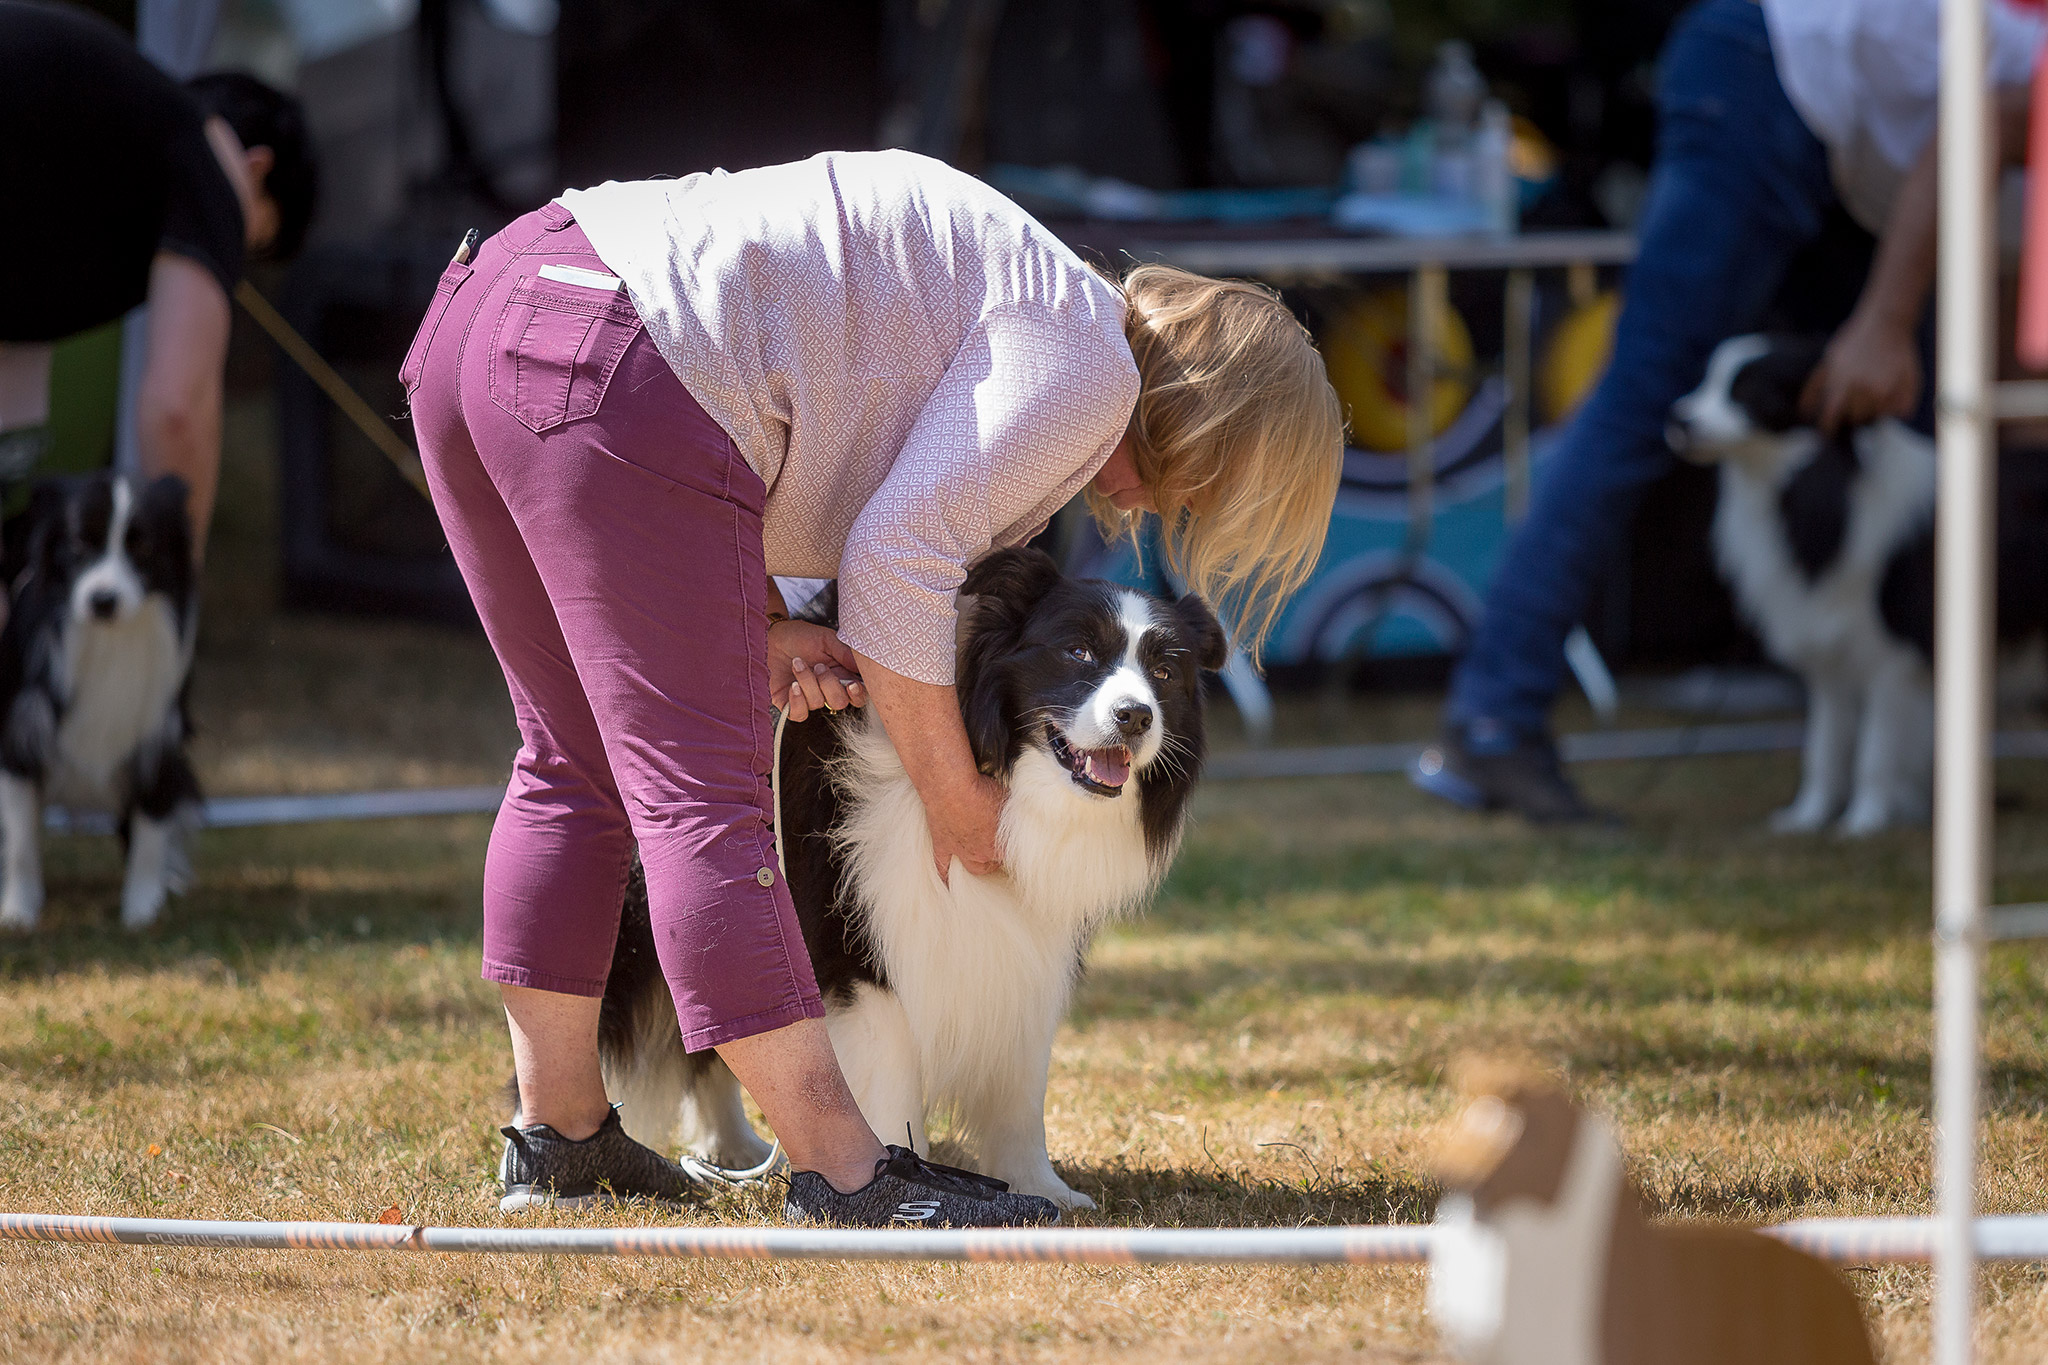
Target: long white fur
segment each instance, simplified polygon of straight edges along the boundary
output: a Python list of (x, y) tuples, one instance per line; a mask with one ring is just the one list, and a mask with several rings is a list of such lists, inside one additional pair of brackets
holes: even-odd
[[(1093, 1206), (1054, 1172), (1045, 1148), (1044, 1097), (1053, 1038), (1069, 1002), (1082, 949), (1105, 921), (1142, 903), (1156, 882), (1140, 826), (1135, 779), (1116, 798), (1089, 795), (1050, 754), (1029, 747), (1013, 771), (1000, 831), (1005, 869), (987, 877), (970, 876), (956, 860), (947, 883), (938, 880), (923, 806), (881, 724), (870, 718), (852, 740), (840, 779), (853, 802), (841, 832), (861, 906), (915, 1054), (877, 1066), (862, 1044), (885, 1042), (894, 1030), (834, 1028), (835, 1046), (866, 1117), (887, 1138), (908, 1124), (920, 1138), (933, 1111), (950, 1106), (983, 1171), (1072, 1208)], [(914, 1112), (905, 1112), (904, 1061), (918, 1085)]]
[(1429, 1308), (1438, 1328), (1455, 1344), (1459, 1358), (1485, 1365), (1598, 1365), (1606, 1245), (1624, 1178), (1620, 1147), (1606, 1123), (1582, 1113), (1556, 1200), (1546, 1205), (1527, 1198), (1510, 1201), (1481, 1221), (1466, 1194), (1447, 1195), (1439, 1204), (1430, 1273)]
[(1741, 607), (1773, 657), (1799, 674), (1808, 687), (1809, 711), (1801, 785), (1791, 804), (1772, 815), (1772, 829), (1811, 833), (1837, 820), (1840, 834), (1858, 836), (1927, 818), (1932, 765), (1932, 678), (1918, 650), (1886, 629), (1878, 605), (1879, 586), (1890, 556), (1932, 515), (1936, 459), (1932, 441), (1894, 420), (1879, 421), (1853, 435), (1861, 469), (1851, 488), (1847, 534), (1838, 560), (1811, 582), (1794, 559), (1780, 519), (1779, 495), (1821, 439), (1817, 433), (1758, 434), (1728, 392), (1735, 373), (1767, 345), (1761, 338), (1738, 338), (1717, 349), (1702, 386), (1673, 409), (1693, 437), (1688, 454), (1720, 460), (1720, 497), (1713, 528), (1716, 557)]
[[(1092, 1208), (1094, 1202), (1059, 1178), (1045, 1149), (1044, 1106), (1051, 1051), (1086, 945), (1105, 921), (1143, 905), (1173, 857), (1171, 846), (1149, 857), (1140, 819), (1137, 777), (1169, 744), (1156, 691), (1137, 657), (1142, 636), (1160, 625), (1147, 598), (1128, 592), (1116, 604), (1127, 639), (1118, 666), (1062, 726), (1071, 744), (1088, 749), (1120, 743), (1113, 712), (1122, 704), (1150, 706), (1156, 722), (1132, 747), (1132, 777), (1115, 797), (1088, 793), (1043, 747), (1028, 745), (1013, 770), (999, 832), (1005, 868), (987, 877), (971, 876), (956, 859), (947, 882), (938, 878), (924, 806), (873, 711), (849, 723), (847, 750), (834, 773), (848, 811), (837, 834), (889, 989), (861, 985), (850, 1003), (828, 1002), (827, 1026), (837, 1057), (863, 1115), (881, 1137), (927, 1151), (931, 1117), (948, 1110), (982, 1171), (1069, 1208)], [(627, 1129), (655, 1142), (672, 1127), (676, 1091), (684, 1088), (684, 1145), (725, 1165), (749, 1165), (767, 1151), (745, 1122), (737, 1084), (721, 1065), (690, 1086), (651, 1074), (606, 1078)], [(674, 1016), (655, 1012), (670, 1031)]]

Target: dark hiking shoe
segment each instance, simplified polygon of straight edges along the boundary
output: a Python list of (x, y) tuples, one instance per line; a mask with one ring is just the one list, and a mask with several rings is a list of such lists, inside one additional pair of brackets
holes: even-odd
[(549, 1125), (507, 1126), (501, 1130), (507, 1140), (501, 1167), (503, 1190), (500, 1212), (519, 1212), (537, 1205), (576, 1207), (631, 1201), (646, 1201), (677, 1204), (708, 1192), (709, 1188), (679, 1165), (629, 1137), (622, 1128), (617, 1109), (612, 1109), (595, 1134), (581, 1141), (566, 1139)]
[(1473, 811), (1511, 810), (1536, 824), (1606, 822), (1614, 818), (1588, 805), (1562, 770), (1555, 744), (1546, 737), (1534, 739), (1521, 736), (1496, 723), (1481, 721), (1467, 726), (1449, 725), (1439, 742), (1425, 749), (1409, 767), (1410, 780), (1417, 788)]
[(874, 1179), (857, 1191), (842, 1194), (817, 1172), (801, 1171), (790, 1174), (784, 1214), (789, 1223), (818, 1223), (850, 1227), (896, 1226), (950, 1228), (1035, 1226), (1059, 1222), (1059, 1208), (1049, 1200), (1012, 1192), (1002, 1180), (926, 1161), (909, 1148), (887, 1145), (887, 1157), (877, 1162)]

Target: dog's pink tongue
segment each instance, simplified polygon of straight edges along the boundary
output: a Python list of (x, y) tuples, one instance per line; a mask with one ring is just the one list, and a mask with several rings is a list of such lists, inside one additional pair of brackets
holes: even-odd
[(1100, 785), (1111, 787), (1121, 787), (1128, 779), (1130, 771), (1130, 753), (1128, 749), (1120, 747), (1084, 750), (1084, 761), (1086, 774), (1090, 780)]

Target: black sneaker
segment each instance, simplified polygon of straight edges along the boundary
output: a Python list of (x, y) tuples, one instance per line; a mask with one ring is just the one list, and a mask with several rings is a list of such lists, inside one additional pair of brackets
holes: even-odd
[(817, 1223), (853, 1227), (903, 1226), (941, 1228), (1036, 1226), (1059, 1222), (1060, 1210), (1051, 1200), (1012, 1192), (1004, 1181), (927, 1161), (906, 1147), (887, 1145), (887, 1156), (876, 1163), (874, 1179), (857, 1191), (842, 1194), (817, 1172), (801, 1171), (789, 1175), (784, 1217), (791, 1223)]
[(708, 1192), (709, 1185), (626, 1134), (614, 1107), (594, 1135), (580, 1141), (567, 1139), (547, 1124), (502, 1128), (506, 1143), (500, 1171), (504, 1191), (500, 1212), (519, 1212), (536, 1205), (579, 1207), (636, 1200), (676, 1204)]
[(1475, 812), (1511, 809), (1533, 823), (1554, 824), (1605, 821), (1612, 818), (1588, 805), (1562, 770), (1555, 744), (1547, 736), (1534, 738), (1519, 735), (1495, 722), (1479, 721), (1466, 726), (1448, 725), (1441, 740), (1423, 751), (1409, 768), (1410, 781), (1420, 789)]

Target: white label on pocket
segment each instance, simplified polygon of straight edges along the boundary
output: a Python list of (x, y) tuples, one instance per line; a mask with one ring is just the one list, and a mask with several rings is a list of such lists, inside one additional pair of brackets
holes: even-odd
[(541, 265), (538, 271), (539, 278), (556, 282), (609, 292), (617, 292), (622, 282), (618, 277), (601, 272), (570, 266), (550, 263)]

